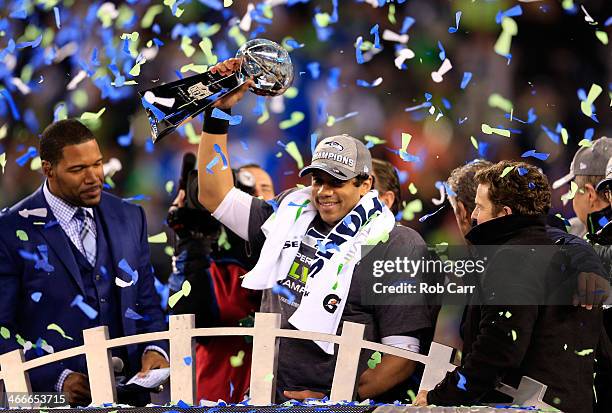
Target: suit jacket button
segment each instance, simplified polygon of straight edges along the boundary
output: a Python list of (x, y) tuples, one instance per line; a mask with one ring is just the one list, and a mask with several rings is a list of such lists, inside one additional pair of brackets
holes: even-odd
[(96, 281), (100, 281), (101, 279), (101, 277), (98, 273), (95, 277), (95, 278)]

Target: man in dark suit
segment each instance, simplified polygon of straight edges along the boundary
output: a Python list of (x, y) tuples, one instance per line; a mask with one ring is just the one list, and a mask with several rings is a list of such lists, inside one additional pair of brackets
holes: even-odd
[[(0, 215), (0, 326), (4, 327), (0, 345), (0, 354), (23, 347), (27, 359), (83, 344), (82, 330), (101, 325), (108, 326), (111, 338), (167, 329), (154, 284), (148, 244), (145, 214), (141, 207), (133, 205), (102, 191), (103, 181), (102, 155), (92, 132), (78, 121), (69, 119), (53, 123), (44, 130), (40, 142), (40, 155), (46, 180), (41, 188)], [(90, 397), (85, 356), (68, 359), (29, 371), (33, 392), (65, 392), (71, 404), (88, 404)], [(165, 341), (113, 349), (113, 356), (118, 357), (125, 363), (125, 373), (129, 375), (169, 366)]]

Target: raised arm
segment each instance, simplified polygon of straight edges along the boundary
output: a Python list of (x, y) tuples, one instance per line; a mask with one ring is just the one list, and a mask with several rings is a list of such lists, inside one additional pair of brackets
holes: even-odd
[[(228, 121), (211, 117), (212, 109), (206, 111), (202, 134), (198, 152), (198, 200), (210, 213), (214, 212), (234, 185), (227, 149), (227, 135)], [(240, 100), (253, 82), (249, 80), (240, 88), (216, 102), (213, 106), (227, 112)], [(211, 68), (211, 72), (227, 75), (239, 69), (240, 59), (233, 58), (220, 63)], [(217, 145), (228, 160), (228, 167), (223, 170), (219, 167), (215, 167), (212, 174), (206, 171), (206, 167), (211, 160), (219, 155), (214, 146)]]

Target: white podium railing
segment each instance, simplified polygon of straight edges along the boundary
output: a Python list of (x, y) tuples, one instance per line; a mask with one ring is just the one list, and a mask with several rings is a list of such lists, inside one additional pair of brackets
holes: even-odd
[[(149, 333), (109, 339), (107, 326), (100, 326), (83, 331), (84, 345), (72, 348), (26, 361), (22, 349), (0, 355), (0, 380), (3, 380), (6, 392), (32, 393), (27, 370), (68, 358), (85, 354), (93, 404), (100, 405), (116, 401), (116, 394), (110, 348), (161, 340), (169, 340), (170, 358), (170, 395), (173, 402), (183, 401), (189, 404), (196, 404), (195, 365), (195, 337), (214, 336), (253, 336), (253, 345), (250, 385), (250, 396), (252, 405), (270, 405), (274, 397), (278, 347), (278, 337), (331, 342), (338, 344), (339, 348), (330, 397), (331, 401), (353, 400), (358, 366), (361, 349), (367, 349), (397, 356), (425, 364), (420, 390), (431, 390), (447, 373), (456, 367), (450, 362), (453, 348), (433, 342), (427, 355), (417, 353), (382, 344), (363, 340), (365, 325), (349, 322), (343, 322), (342, 336), (294, 330), (280, 329), (280, 315), (271, 313), (256, 313), (254, 327), (239, 327), (195, 328), (195, 315), (171, 315), (168, 331)], [(552, 407), (542, 401), (546, 386), (525, 376), (517, 390), (503, 384), (498, 390), (513, 397), (515, 403), (544, 409)], [(192, 363), (185, 363), (186, 356), (192, 359)]]

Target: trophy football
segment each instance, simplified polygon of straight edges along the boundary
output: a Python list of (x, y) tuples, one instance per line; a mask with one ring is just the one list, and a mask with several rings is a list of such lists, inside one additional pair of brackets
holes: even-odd
[(153, 144), (175, 130), (180, 125), (188, 121), (209, 107), (218, 100), (238, 88), (250, 78), (254, 80), (254, 85), (249, 89), (256, 94), (266, 96), (275, 96), (283, 94), (291, 84), (293, 79), (293, 67), (288, 53), (283, 47), (276, 43), (265, 39), (255, 39), (247, 42), (239, 49), (236, 55), (241, 61), (240, 69), (230, 75), (224, 76), (218, 73), (207, 72), (138, 92), (147, 113), (151, 127)]

